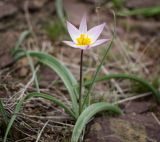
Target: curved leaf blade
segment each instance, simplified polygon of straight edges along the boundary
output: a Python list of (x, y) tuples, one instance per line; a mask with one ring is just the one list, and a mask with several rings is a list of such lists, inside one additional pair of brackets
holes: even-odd
[(57, 0), (55, 1), (56, 11), (58, 16), (60, 20), (63, 25), (64, 29), (65, 27), (65, 18), (63, 4), (63, 0)]
[(148, 17), (158, 15), (160, 14), (160, 6), (153, 6), (153, 7), (139, 8), (132, 10), (125, 10), (118, 13), (119, 16), (135, 16), (139, 15), (146, 16), (147, 17), (148, 15)]
[(31, 32), (27, 30), (27, 31), (22, 32), (17, 42), (16, 43), (15, 48), (13, 48), (12, 53), (12, 55), (16, 54), (16, 53), (19, 49), (24, 40), (28, 37)]
[(16, 60), (21, 58), (25, 56), (26, 56), (26, 53), (27, 52), (27, 54), (28, 54), (32, 57), (36, 57), (38, 60), (40, 62), (51, 68), (52, 70), (56, 72), (59, 77), (61, 78), (65, 85), (68, 91), (72, 102), (72, 106), (74, 111), (77, 115), (78, 117), (78, 105), (77, 100), (78, 96), (77, 91), (75, 87), (76, 86), (78, 86), (78, 84), (76, 80), (72, 74), (62, 63), (52, 56), (45, 53), (35, 51), (26, 51), (24, 52), (20, 52), (16, 57)]
[(25, 98), (22, 98), (17, 104), (13, 115), (12, 116), (7, 126), (6, 133), (5, 131), (5, 136), (3, 140), (3, 142), (6, 142), (7, 141), (7, 137), (10, 130), (12, 126), (14, 121), (15, 121), (16, 117), (16, 114), (19, 112)]
[(64, 109), (72, 118), (76, 119), (74, 112), (69, 109), (64, 103), (54, 97), (47, 94), (42, 93), (32, 92), (33, 93), (29, 93), (25, 98), (25, 100), (27, 100), (33, 97), (37, 97), (35, 98), (39, 97), (50, 101), (56, 104)]
[(122, 113), (121, 111), (118, 107), (111, 104), (110, 104), (103, 102), (99, 102), (101, 103), (96, 103), (91, 105), (84, 110), (79, 117), (74, 127), (71, 139), (71, 142), (78, 142), (78, 140), (81, 134), (83, 129), (88, 122), (89, 120), (90, 119), (96, 114), (99, 112), (104, 111), (109, 111), (113, 112), (117, 114), (121, 114)]
[[(141, 84), (147, 87), (152, 93), (160, 104), (160, 96), (159, 92), (155, 89), (155, 87), (148, 82), (142, 78), (138, 77), (134, 75), (126, 74), (108, 74), (110, 75), (106, 75), (102, 77), (96, 78), (95, 82), (103, 81), (107, 80), (105, 81), (112, 79), (127, 79), (132, 80)], [(85, 84), (85, 86), (89, 86), (92, 82), (91, 81), (87, 81)]]
[(61, 107), (70, 115), (75, 119), (76, 119), (76, 117), (74, 113), (75, 112), (73, 112), (63, 103), (54, 97), (46, 94), (34, 92), (32, 93), (31, 93), (26, 96), (25, 96), (20, 100), (19, 101), (16, 106), (15, 111), (14, 109), (14, 113), (11, 118), (8, 124), (5, 135), (3, 142), (6, 142), (7, 141), (7, 137), (10, 130), (16, 118), (17, 114), (17, 112), (18, 114), (23, 104), (23, 102), (24, 102), (29, 99), (33, 97), (39, 97), (50, 101), (56, 104)]

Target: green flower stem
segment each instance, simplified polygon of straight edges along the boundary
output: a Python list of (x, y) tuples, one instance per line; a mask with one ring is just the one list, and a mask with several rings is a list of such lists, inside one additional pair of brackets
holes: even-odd
[(80, 64), (80, 79), (79, 92), (79, 116), (81, 114), (82, 102), (82, 90), (83, 76), (83, 50), (81, 50)]
[[(152, 85), (145, 80), (134, 75), (124, 74), (111, 74), (101, 77), (95, 79), (95, 82), (104, 81), (106, 81), (112, 79), (127, 79), (132, 80), (138, 82), (143, 85), (147, 87), (153, 94), (156, 98), (159, 103), (160, 103), (160, 93), (152, 86), (154, 85)], [(92, 81), (89, 81), (87, 82), (83, 85), (88, 86), (92, 85)]]

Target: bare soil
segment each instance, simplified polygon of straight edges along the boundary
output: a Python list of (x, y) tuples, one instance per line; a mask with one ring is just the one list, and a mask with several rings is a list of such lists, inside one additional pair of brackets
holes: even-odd
[[(34, 34), (25, 41), (21, 48), (42, 50), (46, 46), (46, 51), (61, 60), (73, 72), (77, 79), (79, 75), (79, 51), (63, 46), (61, 42), (64, 38), (61, 34), (57, 40), (48, 37), (44, 27), (49, 23), (57, 19), (54, 2), (53, 0), (34, 0), (30, 1), (24, 0), (6, 0), (4, 1), (0, 1), (0, 97), (3, 100), (10, 117), (14, 109), (15, 103), (14, 97), (28, 82), (32, 75), (27, 58), (14, 63), (11, 55), (11, 51), (14, 47), (21, 33), (25, 30), (32, 28)], [(124, 72), (138, 74), (153, 83), (159, 77), (160, 69), (159, 65), (160, 61), (159, 54), (160, 56), (160, 34), (159, 36), (160, 27), (159, 16), (151, 17), (136, 16), (134, 17), (117, 17), (117, 25), (116, 30), (118, 39), (120, 42), (116, 40), (115, 44), (112, 50), (108, 60), (104, 67), (109, 72)], [(114, 116), (106, 114), (102, 114), (97, 116), (91, 121), (87, 127), (84, 142), (160, 142), (160, 107), (153, 98), (151, 94), (149, 97), (142, 98), (137, 100), (124, 102), (121, 107), (125, 113), (121, 116)], [(47, 121), (49, 122), (41, 137), (41, 142), (53, 142), (68, 141), (71, 134), (73, 123), (69, 116), (61, 109), (57, 106), (43, 100), (37, 99), (33, 99), (25, 104), (24, 107), (18, 117), (13, 128), (13, 139), (9, 140), (14, 142), (19, 140), (26, 142), (35, 142), (38, 133)], [(113, 18), (111, 10), (107, 4), (102, 5), (100, 3), (90, 0), (85, 0), (81, 2), (74, 0), (64, 1), (64, 8), (69, 18), (74, 24), (78, 25), (85, 9), (87, 9), (89, 14), (89, 26), (92, 26), (102, 21), (107, 22), (108, 26), (112, 28)], [(68, 101), (67, 92), (62, 83), (55, 73), (41, 65), (38, 73), (39, 83), (41, 91), (55, 96), (65, 101)], [(85, 78), (90, 78), (90, 70), (93, 72), (98, 59), (93, 57), (93, 53), (89, 51), (88, 53), (85, 53), (85, 61), (84, 65), (86, 73)], [(132, 1), (128, 0), (125, 5), (130, 8), (135, 8), (158, 5), (159, 0)], [(104, 89), (104, 93), (110, 89), (116, 91), (120, 94), (113, 86), (114, 82), (109, 82), (107, 83), (101, 83), (95, 87), (95, 91), (99, 92)], [(131, 91), (125, 91), (131, 87), (123, 81), (116, 82), (120, 85), (123, 92), (132, 96)], [(0, 137), (2, 138), (4, 134), (3, 123), (0, 123)], [(35, 91), (35, 84), (31, 84), (26, 91)], [(95, 49), (94, 52), (101, 56), (103, 51), (99, 51)], [(127, 49), (129, 49), (126, 54), (117, 55)], [(123, 99), (128, 96), (117, 96)], [(106, 31), (103, 36), (109, 36)], [(51, 44), (53, 48), (48, 48)], [(123, 45), (123, 49), (119, 47)]]

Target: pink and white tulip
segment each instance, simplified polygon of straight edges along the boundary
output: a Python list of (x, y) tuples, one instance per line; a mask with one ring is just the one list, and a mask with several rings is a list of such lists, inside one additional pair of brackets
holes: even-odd
[(104, 23), (100, 25), (94, 27), (87, 31), (87, 28), (86, 15), (84, 15), (81, 21), (79, 29), (78, 29), (73, 25), (71, 23), (67, 21), (67, 29), (69, 33), (72, 40), (73, 41), (62, 41), (66, 44), (74, 48), (79, 48), (83, 50), (98, 46), (99, 45), (100, 45), (108, 41), (110, 39), (99, 39), (98, 41), (98, 38), (102, 32), (106, 24)]

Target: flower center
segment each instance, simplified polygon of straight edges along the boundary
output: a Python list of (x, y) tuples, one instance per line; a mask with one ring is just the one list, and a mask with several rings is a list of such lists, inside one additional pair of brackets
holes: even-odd
[(81, 45), (79, 46), (86, 45), (90, 45), (91, 41), (91, 40), (88, 36), (87, 34), (79, 34), (81, 35), (77, 38), (76, 39), (77, 43), (76, 41), (76, 45)]

